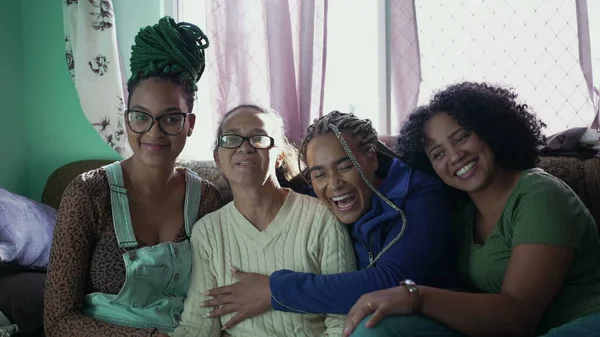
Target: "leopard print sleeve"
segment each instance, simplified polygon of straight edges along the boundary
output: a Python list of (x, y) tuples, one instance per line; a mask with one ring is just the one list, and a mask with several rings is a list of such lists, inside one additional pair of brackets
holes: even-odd
[(200, 205), (200, 211), (197, 220), (203, 216), (217, 210), (223, 206), (223, 202), (220, 191), (218, 189), (213, 183), (205, 179), (202, 179), (202, 195)]
[(98, 218), (98, 196), (103, 194), (99, 189), (108, 188), (107, 183), (102, 184), (99, 180), (105, 180), (104, 171), (96, 170), (82, 174), (72, 181), (64, 193), (59, 208), (50, 255), (44, 299), (44, 326), (47, 337), (62, 336), (82, 337), (87, 336), (157, 336), (159, 332), (155, 329), (139, 329), (115, 325), (89, 317), (81, 312), (88, 282), (92, 249), (96, 242), (96, 230)]

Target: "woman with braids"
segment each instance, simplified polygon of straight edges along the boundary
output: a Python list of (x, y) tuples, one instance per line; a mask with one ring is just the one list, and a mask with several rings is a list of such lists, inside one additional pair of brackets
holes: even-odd
[[(515, 92), (486, 84), (467, 82), (453, 85), (435, 95), (429, 105), (416, 110), (402, 127), (398, 141), (399, 151), (410, 165), (435, 173), (456, 192), (462, 239), (458, 270), (475, 293), (449, 291), (418, 283), (414, 288), (397, 287), (365, 295), (355, 304), (348, 317), (347, 326), (350, 331), (366, 316), (374, 311), (367, 325), (371, 329), (360, 327), (356, 333), (367, 330), (379, 330), (382, 336), (387, 331), (375, 324), (384, 316), (417, 313), (442, 323), (458, 331), (442, 335), (495, 336), (522, 336), (541, 335), (555, 337), (600, 336), (600, 244), (594, 219), (578, 197), (564, 182), (535, 167), (538, 160), (538, 147), (545, 142), (540, 130), (545, 125), (529, 112), (528, 106), (517, 103)], [(402, 336), (431, 336), (426, 329)], [(393, 330), (387, 330), (388, 335), (395, 335)]]
[(170, 335), (183, 337), (256, 336), (334, 336), (341, 337), (345, 317), (314, 315), (299, 315), (294, 313), (271, 311), (234, 326), (223, 325), (232, 315), (212, 319), (206, 316), (210, 311), (200, 305), (205, 299), (204, 292), (212, 287), (233, 283), (232, 268), (268, 274), (282, 268), (288, 268), (310, 273), (325, 273), (330, 274), (350, 271), (356, 268), (349, 234), (327, 207), (313, 197), (297, 193), (279, 185), (277, 170), (288, 178), (298, 171), (293, 149), (285, 138), (283, 119), (273, 110), (251, 105), (241, 105), (228, 112), (219, 125), (214, 160), (230, 184), (234, 200), (217, 211), (201, 218), (194, 227), (191, 239), (192, 249), (193, 275), (180, 326)]
[(178, 325), (191, 274), (191, 256), (188, 238), (196, 219), (221, 207), (221, 197), (216, 187), (190, 171), (174, 167), (174, 163), (192, 132), (195, 120), (192, 111), (197, 82), (203, 73), (208, 39), (198, 27), (184, 23), (176, 24), (170, 17), (164, 17), (155, 25), (144, 28), (137, 35), (132, 49), (131, 64), (132, 75), (128, 82), (129, 97), (127, 109), (124, 115), (128, 139), (134, 154), (129, 158), (83, 174), (74, 179), (64, 193), (59, 210), (50, 258), (44, 304), (45, 331), (47, 336), (159, 336), (161, 331), (171, 331)]
[[(455, 288), (457, 284), (455, 244), (448, 200), (441, 181), (434, 177), (413, 169), (401, 162), (391, 150), (378, 141), (377, 134), (369, 120), (358, 119), (353, 115), (334, 111), (317, 120), (309, 128), (302, 142), (300, 154), (306, 165), (306, 171), (316, 195), (350, 231), (360, 271), (325, 275), (284, 269), (276, 271), (269, 276), (235, 271), (234, 275), (240, 282), (212, 290), (207, 293), (215, 297), (206, 301), (203, 306), (217, 307), (210, 313), (212, 317), (238, 312), (226, 325), (231, 326), (246, 318), (254, 316), (273, 308), (278, 311), (301, 313), (325, 313), (346, 314), (361, 295), (401, 284), (425, 284), (442, 288)], [(389, 325), (402, 324), (391, 319)]]

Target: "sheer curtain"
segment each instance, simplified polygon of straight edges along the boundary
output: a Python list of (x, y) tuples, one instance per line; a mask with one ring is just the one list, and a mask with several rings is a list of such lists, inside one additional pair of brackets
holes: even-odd
[(326, 60), (328, 0), (268, 0), (246, 1), (206, 0), (206, 25), (211, 44), (207, 51), (208, 68), (212, 102), (219, 116), (239, 104), (252, 103), (266, 105), (278, 111), (283, 116), (287, 129), (287, 134), (291, 141), (297, 142), (314, 119), (322, 114)]

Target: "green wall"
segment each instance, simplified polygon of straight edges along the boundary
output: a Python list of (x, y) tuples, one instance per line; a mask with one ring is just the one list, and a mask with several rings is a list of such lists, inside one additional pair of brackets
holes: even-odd
[[(77, 94), (66, 67), (62, 7), (63, 0), (20, 0), (16, 1), (3, 1), (3, 9), (0, 13), (0, 42), (2, 46), (0, 53), (0, 99), (2, 103), (0, 144), (0, 187), (40, 200), (47, 177), (56, 169), (70, 162), (87, 159), (119, 159), (118, 155), (105, 143), (88, 122), (82, 112)], [(129, 66), (130, 49), (135, 36), (141, 27), (155, 23), (164, 13), (162, 0), (114, 0), (118, 41), (125, 67)]]
[[(2, 112), (2, 125), (11, 130), (0, 135), (0, 186), (34, 199), (39, 200), (48, 176), (57, 168), (70, 162), (86, 159), (119, 159), (118, 155), (105, 143), (88, 122), (81, 110), (77, 93), (68, 73), (66, 64), (62, 9), (62, 1), (34, 0), (6, 1), (0, 16), (0, 41), (7, 47), (0, 55), (0, 70), (3, 75), (1, 81), (0, 100), (10, 103), (5, 107), (12, 113)], [(156, 22), (163, 12), (162, 0), (114, 0), (119, 45), (123, 53), (125, 67), (129, 67), (129, 56), (134, 37), (141, 27)]]
[(28, 161), (29, 151), (27, 125), (28, 116), (23, 106), (23, 62), (20, 8), (20, 1), (5, 1), (0, 14), (0, 75), (0, 102), (2, 102), (0, 110), (0, 187), (19, 193), (27, 193), (28, 187)]
[(29, 117), (28, 131), (29, 147), (29, 178), (27, 196), (39, 200), (47, 178), (55, 169), (70, 162), (85, 159), (119, 159), (118, 155), (105, 143), (88, 122), (81, 109), (77, 94), (66, 67), (62, 9), (62, 1), (32, 0), (22, 0), (21, 19), (23, 41), (24, 87), (24, 108)]

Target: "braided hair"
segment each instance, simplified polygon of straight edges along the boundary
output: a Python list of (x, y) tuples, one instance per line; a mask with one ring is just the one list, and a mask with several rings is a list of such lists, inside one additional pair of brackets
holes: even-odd
[(200, 28), (195, 25), (183, 22), (177, 24), (170, 16), (164, 16), (156, 25), (145, 27), (136, 35), (130, 60), (130, 65), (132, 74), (127, 83), (130, 98), (136, 87), (145, 80), (151, 78), (161, 78), (183, 86), (189, 110), (193, 110), (193, 103), (198, 81), (201, 77), (205, 69), (205, 50), (209, 45), (208, 38)]
[[(399, 234), (372, 260), (367, 268), (373, 267), (380, 257), (393, 245), (402, 237), (405, 231), (407, 222), (404, 212), (396, 205), (375, 188), (366, 176), (352, 151), (342, 135), (342, 131), (349, 131), (361, 148), (366, 151), (374, 150), (380, 160), (399, 158), (397, 154), (381, 142), (379, 141), (377, 132), (369, 119), (359, 119), (353, 114), (348, 114), (337, 111), (333, 111), (323, 116), (314, 120), (313, 124), (308, 128), (306, 134), (302, 140), (300, 148), (299, 167), (304, 162), (304, 167), (308, 166), (306, 161), (308, 144), (314, 137), (328, 134), (329, 132), (333, 132), (341, 144), (362, 179), (373, 193), (384, 201), (389, 206), (400, 214), (402, 218), (402, 228)], [(303, 176), (309, 182), (309, 178), (305, 168)]]
[[(327, 134), (333, 131), (341, 143), (344, 138), (333, 130), (335, 128), (340, 131), (350, 131), (357, 142), (366, 152), (374, 150), (378, 156), (378, 159), (388, 159), (399, 158), (395, 152), (378, 140), (378, 134), (369, 119), (359, 119), (353, 114), (344, 113), (337, 111), (333, 111), (313, 121), (313, 125), (309, 126), (303, 139), (300, 146), (299, 167), (305, 167), (306, 159), (307, 145), (314, 137)], [(345, 149), (349, 156), (351, 151)]]

